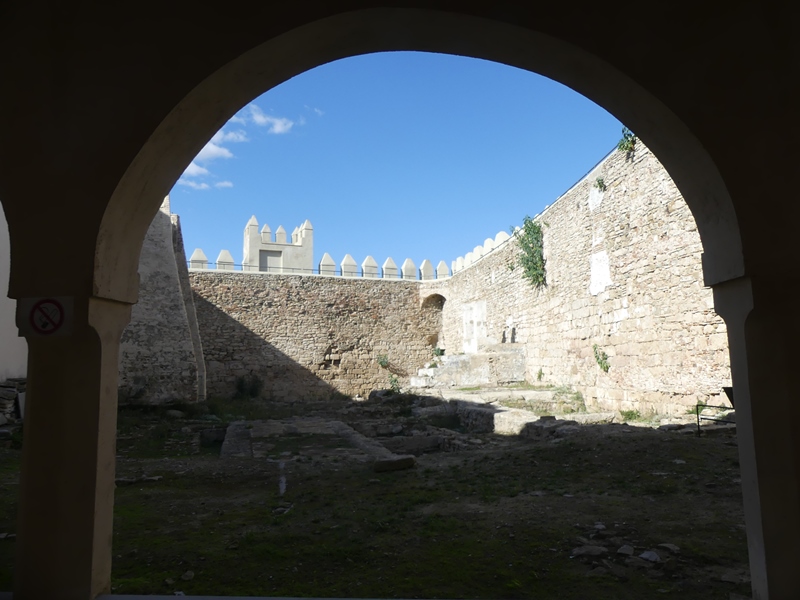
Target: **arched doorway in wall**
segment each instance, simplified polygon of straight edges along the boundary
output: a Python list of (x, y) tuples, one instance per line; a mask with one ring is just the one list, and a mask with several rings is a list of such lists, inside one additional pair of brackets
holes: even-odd
[[(147, 181), (162, 193), (171, 185), (209, 136), (251, 98), (289, 76), (327, 60), (363, 52), (402, 48), (441, 51), (487, 58), (541, 72), (574, 87), (613, 112), (634, 129), (657, 154), (678, 182), (695, 214), (705, 247), (707, 281), (712, 284), (743, 273), (737, 223), (723, 183), (708, 156), (691, 133), (660, 103), (608, 65), (575, 48), (568, 47), (555, 40), (496, 22), (421, 11), (376, 10), (345, 14), (302, 27), (260, 47), (213, 74), (196, 88), (162, 124), (146, 144), (118, 187), (106, 213), (98, 245), (94, 288), (104, 297), (126, 297), (135, 278), (137, 251), (155, 206), (144, 206), (139, 195), (141, 181)], [(277, 71), (264, 72), (263, 65), (276, 65), (278, 56), (284, 59)], [(364, 38), (352, 33), (369, 33)]]
[[(442, 333), (443, 317), (442, 313), (447, 299), (441, 294), (434, 293), (423, 298), (421, 305), (425, 321), (428, 323), (429, 331), (427, 339), (428, 343), (434, 350), (436, 355), (444, 354), (447, 350), (447, 344)], [(436, 351), (438, 348), (440, 352)]]

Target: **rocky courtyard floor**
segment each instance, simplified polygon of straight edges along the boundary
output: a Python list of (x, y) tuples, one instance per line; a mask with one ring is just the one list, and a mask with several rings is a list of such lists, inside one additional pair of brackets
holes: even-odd
[[(323, 402), (228, 401), (183, 408), (179, 411), (124, 409), (120, 412), (114, 542), (113, 591), (117, 593), (347, 597), (629, 599), (667, 598), (725, 600), (750, 597), (735, 429), (723, 428), (699, 437), (690, 429), (663, 431), (633, 423), (584, 424), (526, 430), (522, 436), (467, 431), (463, 420), (434, 399), (398, 395), (357, 402), (342, 397)], [(20, 449), (16, 443), (0, 449), (0, 591), (11, 588)], [(398, 470), (375, 469), (382, 459)], [(390, 462), (411, 455), (404, 464)]]

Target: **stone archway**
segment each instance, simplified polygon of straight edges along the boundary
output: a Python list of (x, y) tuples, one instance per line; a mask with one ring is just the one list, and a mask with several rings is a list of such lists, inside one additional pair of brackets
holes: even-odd
[[(745, 4), (723, 12), (714, 7), (675, 11), (652, 23), (642, 22), (629, 10), (599, 12), (594, 4), (521, 8), (510, 3), (484, 3), (470, 13), (442, 1), (439, 11), (410, 8), (371, 8), (372, 2), (276, 9), (268, 28), (254, 20), (238, 20), (235, 34), (217, 36), (219, 49), (200, 43), (192, 27), (179, 28), (194, 6), (140, 6), (141, 20), (120, 21), (86, 7), (51, 15), (45, 28), (41, 16), (14, 4), (1, 44), (7, 46), (1, 72), (11, 91), (0, 102), (7, 143), (0, 152), (0, 186), (12, 244), (11, 296), (72, 295), (75, 308), (75, 332), (57, 340), (29, 339), (29, 406), (37, 406), (26, 424), (16, 586), (18, 597), (89, 598), (109, 589), (114, 450), (114, 403), (118, 338), (136, 298), (139, 247), (162, 198), (207, 139), (249, 100), (300, 72), (338, 58), (379, 51), (422, 50), (483, 58), (534, 71), (562, 82), (606, 108), (635, 131), (660, 159), (690, 205), (703, 242), (705, 283), (715, 286), (715, 304), (728, 323), (736, 399), (753, 585), (757, 598), (793, 598), (800, 594), (795, 574), (800, 533), (800, 486), (796, 395), (787, 376), (798, 329), (790, 297), (798, 279), (788, 227), (798, 208), (788, 203), (794, 188), (791, 175), (795, 76), (791, 32), (782, 28), (781, 7)], [(73, 264), (52, 262), (40, 234), (42, 212), (63, 227), (51, 232), (50, 241), (74, 248)], [(198, 53), (179, 67), (160, 56), (153, 39), (169, 31), (168, 52), (185, 45)], [(217, 14), (192, 16), (191, 23), (207, 33), (245, 7), (233, 3)], [(770, 160), (748, 156), (777, 125), (787, 132), (772, 143)], [(769, 197), (788, 217), (776, 223), (759, 206), (760, 197)], [(36, 204), (28, 201), (27, 192), (40, 164), (46, 167)], [(52, 461), (65, 430), (71, 433), (69, 448)], [(737, 76), (726, 80), (722, 57), (737, 65)], [(98, 126), (82, 128), (91, 107), (97, 108)], [(58, 143), (77, 130), (75, 147), (63, 151)], [(685, 26), (686, 44), (674, 44), (675, 25)], [(772, 423), (766, 411), (787, 410), (787, 418)], [(76, 202), (68, 203), (59, 195), (63, 181)], [(694, 65), (705, 62), (720, 71), (708, 74)], [(752, 395), (770, 399), (769, 406), (749, 402)], [(41, 128), (40, 137), (28, 135), (31, 121)], [(637, 55), (634, 41), (653, 51)], [(733, 122), (741, 126), (738, 139), (730, 133)], [(120, 72), (136, 81), (128, 89)], [(180, 85), (165, 84), (172, 77), (180, 77)]]
[(602, 106), (632, 128), (655, 153), (679, 187), (696, 220), (704, 248), (704, 275), (707, 286), (744, 275), (744, 267), (738, 223), (728, 191), (710, 156), (686, 126), (664, 104), (611, 65), (570, 44), (531, 30), (488, 19), (421, 9), (375, 8), (344, 13), (301, 26), (258, 46), (214, 72), (179, 102), (151, 135), (117, 185), (103, 217), (97, 242), (93, 285), (98, 296), (126, 301), (136, 298), (135, 276), (139, 246), (158, 206), (155, 199), (148, 203), (142, 193), (145, 187), (155, 191), (154, 198), (162, 198), (210, 136), (249, 101), (295, 75), (326, 62), (365, 53), (399, 50), (441, 52), (491, 60), (544, 75), (567, 85)]
[(442, 294), (434, 293), (424, 297), (421, 303), (421, 307), (423, 314), (423, 320), (429, 328), (426, 341), (432, 348), (437, 349), (443, 354), (446, 350), (446, 341), (443, 336), (443, 311), (446, 299)]

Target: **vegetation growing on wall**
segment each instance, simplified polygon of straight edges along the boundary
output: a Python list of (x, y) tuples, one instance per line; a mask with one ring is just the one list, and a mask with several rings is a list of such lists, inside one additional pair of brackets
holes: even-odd
[(603, 371), (607, 373), (610, 369), (610, 365), (608, 362), (608, 354), (601, 350), (597, 344), (593, 344), (593, 349), (594, 355), (597, 363)]
[(622, 137), (618, 143), (617, 148), (618, 150), (626, 153), (626, 158), (630, 158), (635, 148), (637, 138), (629, 128), (623, 126), (622, 133)]
[(538, 288), (546, 286), (546, 262), (543, 251), (543, 234), (541, 225), (528, 216), (523, 219), (523, 227), (512, 232), (522, 253), (518, 254), (518, 264), (521, 268), (523, 277), (529, 281), (533, 287)]

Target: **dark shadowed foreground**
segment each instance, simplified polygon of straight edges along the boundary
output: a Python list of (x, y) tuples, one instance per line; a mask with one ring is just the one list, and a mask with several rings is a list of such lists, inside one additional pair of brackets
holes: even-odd
[[(331, 597), (632, 599), (665, 598), (728, 600), (732, 594), (750, 595), (735, 433), (727, 431), (705, 436), (618, 424), (582, 426), (568, 436), (533, 439), (468, 433), (452, 418), (414, 416), (415, 397), (397, 396), (358, 404), (344, 398), (314, 403), (235, 401), (210, 406), (211, 415), (185, 409), (184, 418), (167, 418), (163, 409), (127, 409), (120, 414), (114, 544), (113, 591), (117, 593), (165, 593)], [(280, 420), (291, 429), (294, 417), (327, 416), (418, 454), (415, 469), (375, 473), (366, 454), (337, 436), (291, 432), (261, 444), (254, 458), (219, 458), (220, 443), (207, 431), (236, 418)], [(0, 449), (0, 534), (14, 532), (19, 449)], [(0, 539), (0, 589), (11, 589), (14, 537)]]

